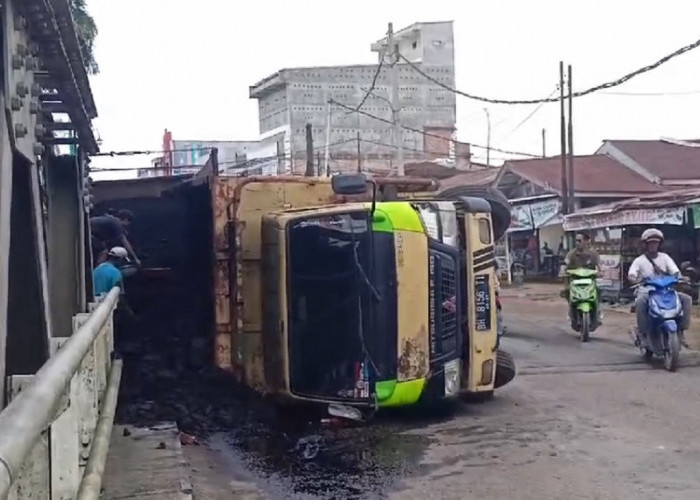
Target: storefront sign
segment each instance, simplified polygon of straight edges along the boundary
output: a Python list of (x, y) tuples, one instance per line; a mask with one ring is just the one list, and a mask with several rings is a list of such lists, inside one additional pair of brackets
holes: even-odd
[(516, 205), (511, 207), (511, 223), (508, 232), (527, 230), (533, 229), (532, 218), (531, 216), (530, 205)]
[(553, 219), (560, 213), (561, 201), (557, 198), (554, 199), (546, 200), (532, 204), (530, 206), (534, 228), (538, 228), (544, 226)]
[(685, 208), (680, 207), (678, 208), (668, 208), (648, 209), (628, 210), (598, 214), (573, 214), (565, 218), (564, 227), (565, 231), (574, 231), (593, 228), (638, 225), (682, 225), (684, 221)]
[(600, 272), (597, 281), (599, 287), (616, 291), (621, 289), (621, 255), (616, 255), (604, 254), (599, 256), (600, 258)]

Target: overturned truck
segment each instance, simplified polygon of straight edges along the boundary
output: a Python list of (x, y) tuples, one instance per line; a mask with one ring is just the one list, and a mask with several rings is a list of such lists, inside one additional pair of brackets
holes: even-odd
[[(494, 264), (494, 242), (508, 228), (507, 201), (488, 196), (438, 200), (434, 195), (435, 182), (422, 179), (367, 179), (359, 174), (321, 178), (299, 177), (233, 177), (211, 176), (184, 182), (174, 191), (189, 214), (177, 222), (186, 226), (189, 266), (203, 271), (210, 264), (210, 305), (213, 310), (213, 360), (218, 368), (231, 372), (243, 384), (282, 403), (317, 403), (330, 405), (331, 410), (354, 419), (380, 408), (407, 406), (469, 395), (486, 396), (515, 377), (513, 360), (499, 349)], [(206, 291), (193, 286), (193, 296)], [(148, 214), (137, 213), (137, 221)]]
[(233, 371), (244, 384), (281, 399), (375, 407), (403, 406), (470, 393), (491, 393), (497, 383), (504, 384), (514, 377), (511, 360), (501, 355), (502, 370), (496, 380), (499, 341), (497, 333), (493, 248), (494, 238), (491, 204), (484, 199), (465, 197), (452, 201), (433, 199), (427, 191), (433, 187), (431, 181), (383, 179), (368, 183), (363, 176), (337, 176), (329, 180), (299, 177), (212, 178), (212, 201), (214, 206), (216, 262), (216, 365)]

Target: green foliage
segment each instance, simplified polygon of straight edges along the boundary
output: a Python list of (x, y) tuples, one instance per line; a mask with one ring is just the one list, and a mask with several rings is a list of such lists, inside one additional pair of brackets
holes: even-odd
[(86, 69), (89, 74), (97, 74), (99, 71), (99, 67), (94, 55), (94, 42), (98, 34), (98, 30), (94, 20), (87, 10), (86, 0), (70, 0), (71, 11), (74, 19), (79, 40), (83, 54)]

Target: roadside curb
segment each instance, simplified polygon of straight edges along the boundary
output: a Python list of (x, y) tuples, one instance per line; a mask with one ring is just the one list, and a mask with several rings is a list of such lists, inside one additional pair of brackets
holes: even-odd
[(128, 425), (115, 425), (110, 446), (103, 484), (104, 493), (102, 498), (106, 500), (128, 498), (136, 499), (161, 500), (177, 498), (179, 500), (193, 500), (193, 489), (188, 466), (180, 440), (180, 433), (175, 422), (164, 422), (145, 428)]

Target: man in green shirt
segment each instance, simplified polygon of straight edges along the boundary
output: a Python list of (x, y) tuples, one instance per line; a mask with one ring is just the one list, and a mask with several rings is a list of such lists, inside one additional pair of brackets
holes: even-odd
[(591, 247), (589, 234), (580, 233), (576, 235), (576, 247), (570, 251), (568, 253), (565, 258), (566, 269), (586, 268), (599, 270), (600, 260), (598, 253)]
[[(600, 258), (597, 252), (591, 246), (591, 239), (589, 235), (585, 233), (578, 233), (576, 236), (576, 247), (567, 253), (565, 258), (566, 270), (581, 268), (600, 270)], [(564, 295), (568, 303), (570, 299), (569, 292), (570, 278), (565, 275), (565, 284)], [(597, 323), (601, 324), (602, 317), (600, 313), (600, 308), (597, 308)]]

